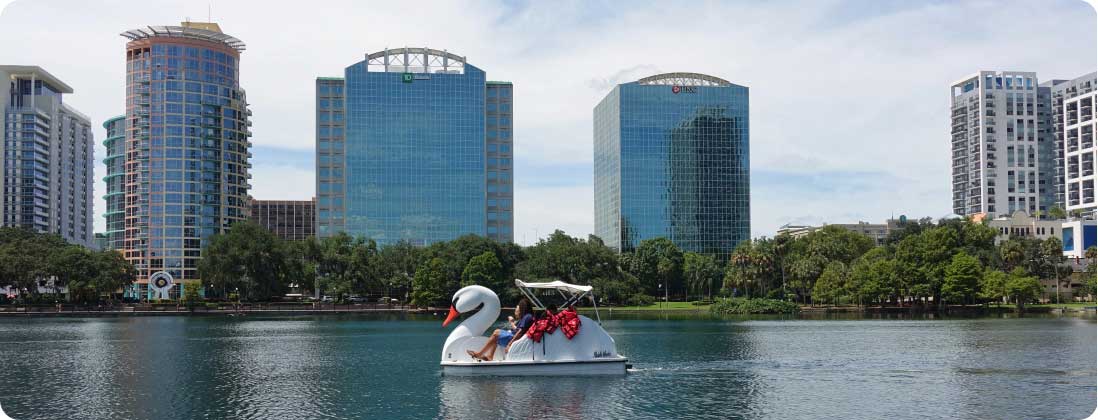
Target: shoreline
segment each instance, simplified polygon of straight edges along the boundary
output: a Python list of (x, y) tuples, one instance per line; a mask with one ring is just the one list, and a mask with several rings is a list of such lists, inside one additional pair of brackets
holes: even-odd
[[(222, 316), (271, 315), (275, 316), (349, 314), (433, 314), (445, 313), (448, 308), (386, 308), (370, 307), (314, 308), (293, 309), (284, 307), (276, 308), (222, 308), (212, 309), (201, 307), (192, 310), (183, 307), (163, 306), (158, 309), (154, 306), (140, 308), (127, 306), (107, 309), (64, 309), (59, 311), (54, 307), (0, 307), (0, 318), (51, 317), (109, 317), (156, 316)], [(859, 314), (903, 314), (970, 315), (1016, 313), (1014, 306), (982, 306), (948, 306), (941, 310), (935, 307), (888, 307), (826, 306), (801, 306), (799, 313), (785, 315)], [(628, 315), (660, 314), (689, 315), (710, 315), (708, 306), (686, 308), (682, 307), (661, 308), (655, 307), (602, 307), (598, 311), (610, 315), (616, 313)], [(1026, 306), (1024, 313), (1096, 313), (1095, 306), (1072, 305), (1061, 307), (1046, 304), (1038, 306)], [(579, 308), (580, 313), (594, 313), (592, 308)]]

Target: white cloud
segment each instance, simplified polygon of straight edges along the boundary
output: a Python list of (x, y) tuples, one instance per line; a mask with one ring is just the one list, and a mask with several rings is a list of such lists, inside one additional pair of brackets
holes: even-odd
[(577, 186), (573, 187), (528, 187), (516, 189), (514, 199), (515, 209), (514, 242), (525, 245), (536, 243), (537, 238), (545, 238), (557, 228), (573, 236), (585, 237), (593, 231), (592, 213), (593, 209), (593, 186)]
[(314, 171), (292, 166), (280, 165), (263, 165), (252, 168), (253, 179), (265, 179), (264, 183), (254, 183), (250, 194), (257, 199), (268, 200), (307, 200), (312, 198), (312, 194), (302, 194), (303, 191), (315, 191), (315, 176)]
[[(311, 153), (313, 145), (313, 84), (316, 76), (336, 76), (367, 53), (388, 47), (431, 46), (463, 55), (494, 79), (515, 82), (516, 154), (545, 166), (591, 165), (591, 109), (614, 85), (659, 72), (690, 71), (714, 75), (751, 88), (751, 149), (754, 170), (883, 172), (907, 181), (899, 196), (869, 195), (854, 203), (868, 220), (889, 216), (874, 201), (889, 199), (889, 207), (935, 216), (949, 212), (948, 87), (952, 81), (981, 69), (1035, 70), (1042, 79), (1074, 77), (1096, 69), (1094, 10), (1075, 0), (918, 2), (839, 1), (690, 3), (573, 1), (518, 3), (507, 1), (447, 2), (361, 2), (337, 0), (309, 4), (250, 1), (213, 3), (213, 18), (228, 32), (249, 44), (242, 58), (242, 79), (254, 112), (254, 144)], [(141, 1), (21, 0), (5, 9), (0, 18), (0, 63), (40, 65), (77, 89), (66, 100), (100, 122), (123, 111), (123, 29), (205, 18), (207, 4), (164, 0)], [(531, 200), (517, 216), (519, 225), (591, 226), (590, 206), (581, 212), (568, 201), (544, 201), (537, 190), (520, 186), (515, 193)], [(845, 216), (835, 207), (852, 205), (833, 198), (801, 203), (755, 190), (754, 211), (776, 221), (813, 214), (827, 221)], [(260, 176), (262, 163), (256, 161), (255, 190), (284, 191), (281, 178)], [(782, 223), (755, 218), (754, 232), (767, 234)], [(311, 185), (297, 195), (311, 195)]]

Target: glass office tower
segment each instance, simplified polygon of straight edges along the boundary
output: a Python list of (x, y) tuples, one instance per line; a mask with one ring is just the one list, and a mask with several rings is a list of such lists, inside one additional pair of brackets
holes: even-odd
[(737, 244), (750, 238), (750, 212), (748, 89), (715, 77), (694, 73), (667, 73), (616, 86), (594, 109), (594, 138), (595, 232), (609, 247), (626, 252), (631, 251), (644, 239), (667, 237), (683, 250), (709, 254), (725, 258)]
[(344, 230), (344, 208), (345, 195), (344, 188), (346, 184), (344, 158), (345, 146), (344, 78), (322, 77), (316, 80), (316, 183), (317, 199), (316, 232), (319, 237), (326, 237)]
[(513, 240), (512, 201), (512, 98), (513, 86), (507, 82), (487, 82), (484, 71), (467, 63), (465, 58), (445, 51), (422, 48), (404, 48), (370, 53), (366, 59), (345, 69), (345, 78), (317, 78), (317, 235), (323, 237), (342, 231), (374, 240), (383, 245), (403, 240), (422, 246), (471, 233), (503, 241)]
[(129, 41), (126, 46), (126, 85), (123, 253), (138, 269), (136, 296), (148, 298), (148, 277), (155, 272), (166, 271), (176, 279), (169, 296), (178, 296), (184, 282), (198, 279), (197, 268), (202, 249), (212, 235), (225, 232), (234, 222), (246, 220), (249, 203), (250, 113), (239, 79), (240, 54), (246, 48), (241, 41), (223, 33), (216, 23), (185, 22), (178, 26), (151, 26), (122, 33)]

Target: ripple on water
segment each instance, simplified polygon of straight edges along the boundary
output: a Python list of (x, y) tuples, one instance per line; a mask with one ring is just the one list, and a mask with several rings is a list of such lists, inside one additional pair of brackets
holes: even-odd
[(438, 352), (448, 330), (440, 327), (436, 318), (427, 322), (374, 317), (216, 318), (35, 319), (0, 325), (0, 358), (5, 361), (0, 392), (4, 409), (18, 419), (230, 419), (487, 418), (836, 418), (1080, 418), (1092, 412), (1095, 398), (1095, 330), (1093, 321), (1051, 318), (926, 320), (610, 320), (604, 323), (634, 367), (627, 376), (603, 378), (453, 378), (439, 375)]

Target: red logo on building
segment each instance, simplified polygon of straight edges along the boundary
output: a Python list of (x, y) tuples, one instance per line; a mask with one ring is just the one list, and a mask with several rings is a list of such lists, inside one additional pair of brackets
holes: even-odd
[(676, 94), (680, 93), (681, 89), (681, 87), (679, 86), (672, 86), (672, 91), (675, 95)]

